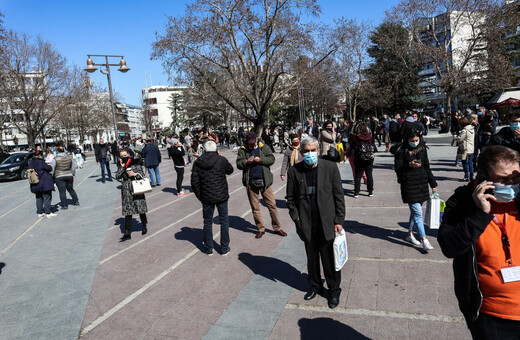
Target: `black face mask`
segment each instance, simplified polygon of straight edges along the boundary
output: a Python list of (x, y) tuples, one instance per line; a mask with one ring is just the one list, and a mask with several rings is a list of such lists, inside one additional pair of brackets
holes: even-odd
[(130, 159), (130, 157), (123, 157), (121, 158), (123, 162), (124, 163), (126, 164)]

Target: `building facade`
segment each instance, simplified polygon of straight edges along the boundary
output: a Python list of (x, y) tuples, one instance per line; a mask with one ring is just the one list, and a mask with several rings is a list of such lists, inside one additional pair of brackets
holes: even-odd
[[(142, 89), (143, 106), (143, 110), (150, 115), (153, 128), (153, 130), (169, 128), (173, 121), (172, 110), (171, 108), (172, 104), (172, 95), (181, 98), (188, 87), (182, 86), (172, 86), (157, 85)], [(182, 109), (177, 113), (182, 116), (184, 113)]]

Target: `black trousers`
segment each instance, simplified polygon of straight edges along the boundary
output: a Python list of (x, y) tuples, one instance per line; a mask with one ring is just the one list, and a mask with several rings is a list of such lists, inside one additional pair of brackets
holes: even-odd
[(184, 167), (178, 167), (174, 166), (175, 170), (177, 173), (176, 187), (177, 193), (181, 192), (182, 190), (182, 185), (184, 173)]
[(480, 313), (479, 317), (473, 322), (466, 322), (474, 340), (520, 340), (520, 321), (497, 318), (483, 313)]
[(374, 184), (373, 177), (372, 173), (373, 169), (374, 160), (364, 160), (359, 157), (354, 157), (355, 170), (354, 193), (357, 194), (360, 192), (361, 180), (364, 171), (367, 177), (367, 189), (369, 193), (372, 193), (374, 189)]
[(341, 282), (341, 271), (335, 271), (335, 268), (333, 250), (333, 240), (327, 242), (325, 239), (322, 228), (313, 228), (311, 242), (305, 242), (305, 246), (307, 258), (308, 278), (311, 290), (317, 292), (322, 289), (322, 282), (320, 270), (320, 258), (324, 270), (324, 274), (330, 296), (339, 296), (341, 292), (340, 284)]
[[(132, 215), (126, 215), (125, 218), (125, 235), (129, 235), (131, 233), (132, 221)], [(144, 225), (142, 226), (146, 226), (147, 222), (147, 218), (146, 214), (139, 214), (141, 222)]]

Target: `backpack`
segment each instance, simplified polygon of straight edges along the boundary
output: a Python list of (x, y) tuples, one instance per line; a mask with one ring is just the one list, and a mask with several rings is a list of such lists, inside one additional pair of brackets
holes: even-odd
[(35, 170), (35, 169), (30, 168), (28, 169), (27, 170), (27, 177), (30, 184), (37, 184), (39, 183), (39, 179), (38, 175)]
[(362, 160), (373, 160), (374, 158), (375, 147), (371, 142), (367, 141), (361, 141), (360, 145), (359, 146), (359, 154)]

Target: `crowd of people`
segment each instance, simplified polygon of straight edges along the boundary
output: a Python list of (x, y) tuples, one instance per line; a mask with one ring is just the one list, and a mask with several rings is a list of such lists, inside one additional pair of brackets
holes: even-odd
[[(148, 176), (152, 187), (161, 185), (159, 166), (162, 160), (160, 147), (165, 147), (177, 176), (175, 195), (186, 195), (183, 185), (185, 168), (191, 166), (190, 187), (202, 205), (203, 252), (209, 256), (215, 254), (212, 223), (215, 206), (218, 211), (220, 223), (220, 254), (226, 256), (230, 251), (228, 205), (229, 195), (227, 176), (233, 173), (233, 166), (220, 152), (219, 147), (237, 147), (236, 168), (242, 172), (242, 179), (257, 230), (255, 239), (263, 238), (266, 228), (260, 209), (260, 195), (268, 209), (274, 234), (285, 237), (272, 187), (274, 176), (270, 168), (275, 162), (275, 147), (283, 154), (279, 178), (286, 183), (287, 211), (306, 250), (309, 288), (303, 299), (311, 300), (324, 290), (320, 272), (321, 265), (328, 289), (328, 306), (334, 309), (339, 303), (341, 275), (334, 267), (333, 242), (335, 235), (343, 229), (345, 218), (345, 201), (342, 180), (336, 163), (349, 162), (352, 170), (353, 186), (351, 197), (355, 199), (361, 195), (362, 179), (366, 187), (366, 196), (373, 197), (375, 193), (373, 174), (374, 161), (378, 152), (388, 152), (394, 155), (394, 168), (403, 203), (408, 205), (410, 212), (406, 241), (428, 252), (434, 248), (426, 237), (422, 213), (424, 204), (439, 187), (431, 168), (424, 136), (429, 132), (429, 121), (419, 118), (417, 113), (407, 112), (402, 119), (399, 114), (352, 122), (327, 120), (320, 126), (312, 120), (283, 129), (267, 129), (259, 136), (253, 131), (243, 130), (232, 136), (225, 131), (216, 134), (212, 131), (143, 139), (139, 138), (131, 141), (106, 143), (101, 139), (94, 147), (96, 160), (100, 167), (102, 184), (113, 179), (110, 165), (112, 158), (117, 167), (115, 178), (121, 182), (122, 214), (124, 218), (124, 232), (121, 242), (131, 239), (132, 215), (140, 215), (143, 236), (148, 233), (146, 195), (132, 193), (132, 181)], [(455, 165), (462, 164), (464, 176), (461, 180), (469, 183), (457, 189), (447, 203), (438, 237), (439, 245), (446, 256), (454, 259), (455, 293), (474, 339), (502, 339), (520, 334), (520, 268), (512, 259), (520, 257), (520, 222), (518, 218), (520, 183), (520, 112), (509, 115), (510, 125), (498, 130), (498, 113), (482, 109), (477, 112), (454, 113), (450, 122), (453, 139)], [(61, 209), (68, 208), (67, 191), (74, 205), (79, 205), (79, 199), (73, 187), (75, 171), (81, 166), (83, 152), (58, 147), (56, 152), (36, 150), (30, 166), (38, 174), (39, 182), (30, 185), (36, 197), (37, 214), (48, 218), (56, 216), (49, 208), (55, 183), (59, 191)]]

